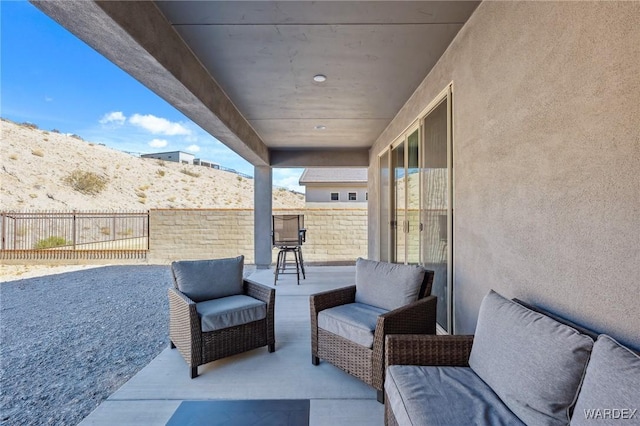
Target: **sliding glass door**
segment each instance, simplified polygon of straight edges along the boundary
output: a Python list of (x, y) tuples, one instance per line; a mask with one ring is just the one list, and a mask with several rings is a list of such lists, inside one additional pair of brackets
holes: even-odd
[(380, 196), (379, 200), (380, 204), (379, 218), (380, 222), (380, 261), (391, 261), (391, 215), (390, 211), (391, 201), (391, 182), (389, 158), (389, 150), (386, 150), (379, 160), (380, 180)]
[(406, 141), (407, 146), (406, 163), (406, 199), (405, 206), (406, 228), (406, 248), (405, 263), (412, 264), (418, 264), (420, 261), (420, 194), (419, 141), (419, 129), (416, 129), (409, 134)]
[(452, 261), (453, 257), (452, 236), (453, 230), (452, 145), (451, 89), (449, 86), (432, 104), (379, 158), (380, 176), (380, 260), (406, 264), (419, 264), (435, 272), (432, 294), (438, 297), (437, 321), (441, 331), (452, 333)]
[(406, 197), (405, 144), (404, 140), (392, 149), (391, 154), (392, 167), (393, 171), (392, 200), (391, 239), (392, 241), (392, 262), (401, 263), (405, 263), (405, 256), (406, 250), (405, 243), (406, 219), (405, 212), (406, 208), (405, 203)]
[(422, 178), (421, 219), (423, 230), (421, 237), (421, 264), (435, 272), (432, 294), (438, 297), (437, 322), (445, 331), (451, 331), (450, 252), (451, 246), (450, 242), (452, 217), (450, 210), (450, 193), (448, 151), (448, 140), (449, 136), (448, 125), (448, 103), (446, 97), (424, 117), (423, 124), (423, 153), (421, 174)]

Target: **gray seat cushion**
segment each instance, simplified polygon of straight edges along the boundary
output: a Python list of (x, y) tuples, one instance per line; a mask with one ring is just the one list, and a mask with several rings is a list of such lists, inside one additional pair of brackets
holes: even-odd
[(242, 294), (243, 290), (243, 268), (244, 256), (239, 256), (234, 258), (208, 260), (186, 261), (177, 261), (172, 263), (171, 267), (177, 288), (195, 302), (200, 302), (227, 296)]
[(368, 348), (373, 347), (374, 333), (378, 316), (387, 312), (386, 310), (360, 303), (351, 303), (320, 311), (318, 315), (318, 327), (347, 339), (353, 342)]
[(202, 332), (207, 332), (219, 330), (234, 326), (245, 324), (266, 318), (266, 303), (245, 295), (235, 295), (202, 302), (196, 303), (196, 309), (201, 319)]
[(388, 310), (393, 310), (413, 302), (417, 301), (425, 273), (422, 267), (415, 265), (405, 265), (374, 261), (358, 258), (356, 262), (356, 290), (355, 301)]
[(388, 368), (385, 383), (385, 391), (388, 397), (387, 401), (400, 425), (524, 425), (503, 403), (499, 398), (469, 367), (431, 367), (404, 365), (393, 365)]
[(598, 424), (640, 424), (640, 356), (629, 349), (621, 345), (609, 336), (600, 335), (594, 345), (592, 353), (574, 411), (571, 422), (571, 426), (582, 426)]
[(565, 425), (569, 423), (569, 409), (575, 400), (593, 345), (593, 339), (540, 313), (530, 310), (491, 291), (484, 299), (481, 305), (469, 363), (474, 372), (491, 387), (512, 412), (527, 424), (544, 425)]

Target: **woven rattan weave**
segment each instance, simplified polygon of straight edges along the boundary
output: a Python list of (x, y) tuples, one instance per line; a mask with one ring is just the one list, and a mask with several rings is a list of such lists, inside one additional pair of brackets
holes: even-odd
[(322, 310), (341, 305), (355, 302), (356, 286), (351, 286), (316, 294), (310, 297), (311, 326), (311, 340), (312, 364), (317, 365), (320, 359), (327, 361), (363, 381), (377, 390), (378, 400), (383, 403), (384, 399), (383, 387), (384, 381), (384, 343), (386, 334), (435, 334), (436, 308), (436, 297), (430, 295), (433, 278), (433, 271), (426, 271), (419, 300), (415, 302), (386, 313), (378, 317), (372, 348), (367, 348), (318, 327), (318, 313)]
[(270, 353), (275, 350), (274, 320), (275, 290), (268, 287), (245, 279), (243, 285), (243, 294), (265, 302), (267, 306), (267, 313), (264, 319), (244, 324), (210, 332), (202, 332), (200, 319), (196, 310), (196, 304), (176, 288), (170, 288), (168, 292), (169, 298), (170, 317), (169, 332), (172, 348), (176, 346), (191, 369), (191, 378), (198, 376), (197, 367), (212, 361), (267, 345)]

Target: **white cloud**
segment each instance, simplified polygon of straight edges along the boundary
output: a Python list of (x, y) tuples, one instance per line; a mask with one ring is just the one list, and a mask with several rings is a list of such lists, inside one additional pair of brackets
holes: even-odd
[(46, 102), (52, 102), (54, 99), (52, 97), (46, 96), (45, 99)]
[(197, 145), (194, 144), (189, 146), (186, 149), (187, 152), (194, 153), (199, 152), (201, 148)]
[(302, 173), (304, 169), (273, 169), (273, 184), (276, 186), (284, 187), (291, 190), (303, 193), (305, 192), (305, 187), (298, 184), (299, 180)]
[(123, 125), (126, 120), (126, 118), (122, 112), (118, 111), (113, 111), (115, 112), (110, 112), (104, 115), (99, 121), (99, 123), (104, 124), (115, 123), (113, 124)]
[(163, 139), (153, 139), (147, 144), (151, 147), (158, 148), (162, 148), (167, 146), (168, 145), (168, 141)]
[(147, 114), (149, 115), (134, 114), (129, 119), (129, 123), (140, 127), (154, 134), (160, 134), (169, 136), (180, 135), (190, 135), (191, 131), (179, 123), (170, 121), (153, 115)]

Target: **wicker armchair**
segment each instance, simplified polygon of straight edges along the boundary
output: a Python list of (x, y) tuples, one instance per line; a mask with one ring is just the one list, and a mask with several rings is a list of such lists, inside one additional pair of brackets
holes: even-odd
[[(210, 261), (175, 262), (171, 265), (175, 287), (168, 290), (170, 317), (169, 332), (171, 349), (177, 348), (189, 366), (191, 378), (198, 377), (198, 366), (229, 356), (264, 346), (268, 346), (268, 352), (275, 352), (274, 320), (275, 290), (246, 279), (242, 279), (242, 268), (243, 256), (235, 259), (222, 259)], [(203, 299), (203, 294), (196, 292), (184, 282), (190, 279), (190, 275), (184, 273), (185, 267), (210, 272), (202, 279), (210, 288), (232, 276), (237, 282), (234, 289), (224, 291), (220, 297)], [(229, 273), (229, 263), (240, 263), (240, 275), (237, 274), (238, 265), (231, 265), (235, 273)], [(207, 323), (202, 316), (210, 318), (213, 299), (214, 318)], [(218, 269), (221, 262), (227, 264)], [(236, 314), (240, 310), (244, 311), (240, 314)], [(260, 309), (255, 314), (254, 309)]]
[(356, 263), (356, 285), (316, 294), (310, 297), (311, 324), (311, 341), (312, 363), (318, 366), (320, 359), (327, 361), (368, 384), (377, 390), (377, 400), (384, 404), (384, 343), (386, 334), (435, 334), (436, 314), (436, 297), (430, 296), (434, 273), (430, 271), (425, 271), (417, 293), (418, 300), (380, 314), (377, 318), (373, 332), (373, 344), (368, 347), (324, 329), (318, 325), (318, 316), (322, 311), (344, 305), (352, 304), (357, 301), (358, 263)]
[[(386, 338), (385, 351), (385, 369), (392, 365), (411, 365), (434, 366), (468, 367), (474, 335), (444, 335), (440, 336), (430, 335), (390, 335)], [(385, 425), (399, 425), (389, 404), (385, 404)]]

